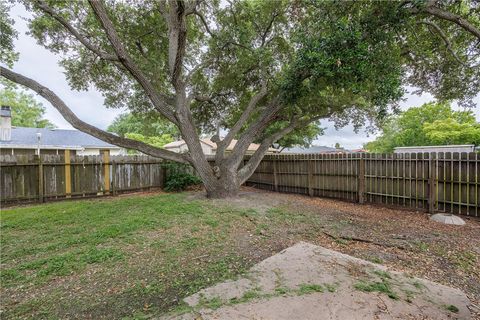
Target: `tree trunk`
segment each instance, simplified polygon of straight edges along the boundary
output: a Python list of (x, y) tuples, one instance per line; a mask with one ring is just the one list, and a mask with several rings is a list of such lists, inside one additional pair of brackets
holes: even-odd
[(240, 186), (230, 180), (219, 180), (217, 183), (205, 185), (206, 189), (206, 194), (207, 198), (218, 199), (236, 197), (238, 196)]
[(209, 198), (225, 198), (234, 197), (238, 196), (240, 185), (238, 177), (236, 170), (228, 170), (225, 168), (220, 168), (220, 175), (216, 180), (208, 182), (204, 181), (205, 186), (208, 199)]

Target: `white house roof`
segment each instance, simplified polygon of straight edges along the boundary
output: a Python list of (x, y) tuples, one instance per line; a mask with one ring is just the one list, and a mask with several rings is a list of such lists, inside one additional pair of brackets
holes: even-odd
[(470, 148), (473, 150), (475, 147), (475, 145), (439, 145), (435, 146), (420, 146), (400, 147), (393, 148), (396, 150), (400, 150), (419, 149), (437, 149), (442, 148), (442, 149), (446, 148), (446, 149), (465, 148)]
[(308, 154), (327, 153), (331, 154), (336, 153), (344, 153), (348, 152), (343, 148), (339, 149), (333, 147), (323, 146), (315, 146), (315, 145), (307, 148), (299, 147), (297, 147), (287, 148), (282, 151), (283, 154)]
[[(174, 141), (164, 145), (163, 148), (169, 149), (170, 148), (177, 148), (186, 144), (187, 143), (183, 140), (177, 140), (179, 141)], [(216, 147), (216, 144), (212, 142), (208, 139), (201, 139), (200, 142), (205, 144), (211, 147)]]
[(37, 138), (37, 133), (41, 133), (40, 147), (44, 149), (67, 149), (80, 150), (84, 148), (115, 149), (120, 149), (120, 147), (107, 143), (88, 134), (77, 130), (57, 129), (38, 128), (12, 127), (11, 136), (11, 140), (7, 141), (0, 141), (0, 148), (25, 148), (23, 149), (37, 148), (38, 143)]

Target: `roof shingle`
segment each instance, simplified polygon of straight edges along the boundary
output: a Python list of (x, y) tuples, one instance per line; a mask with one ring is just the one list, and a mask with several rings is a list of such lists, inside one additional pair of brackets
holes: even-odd
[(76, 130), (38, 128), (12, 127), (11, 140), (9, 141), (0, 141), (0, 146), (5, 147), (11, 145), (37, 146), (37, 133), (41, 133), (40, 146), (73, 147), (77, 148), (81, 147), (86, 148), (120, 148), (108, 143), (94, 137), (86, 133)]

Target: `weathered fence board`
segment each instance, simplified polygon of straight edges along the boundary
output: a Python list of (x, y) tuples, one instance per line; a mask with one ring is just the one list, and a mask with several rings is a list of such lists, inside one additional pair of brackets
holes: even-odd
[[(363, 203), (372, 203), (397, 206), (432, 212), (445, 212), (480, 217), (479, 156), (474, 153), (440, 153), (438, 154), (319, 154), (267, 155), (247, 182), (249, 186), (275, 191), (336, 198)], [(1, 186), (0, 195), (2, 203), (25, 201), (46, 201), (59, 198), (97, 196), (142, 190), (154, 187), (163, 187), (163, 182), (166, 176), (179, 170), (195, 173), (190, 166), (170, 166), (158, 159), (144, 156), (89, 156), (85, 157), (62, 155), (44, 156), (40, 159), (34, 156), (16, 156), (6, 155), (0, 157), (0, 178)]]
[(433, 212), (445, 212), (480, 217), (479, 158), (477, 153), (460, 153), (420, 154), (359, 154), (267, 155), (247, 182), (247, 185), (275, 191), (335, 198), (364, 203), (372, 203), (404, 207)]
[(63, 155), (42, 155), (41, 158), (32, 155), (26, 156), (14, 156), (8, 155), (0, 156), (0, 199), (2, 203), (33, 201), (44, 201), (74, 197), (87, 197), (121, 193), (163, 187), (164, 179), (163, 162), (158, 159), (145, 156), (71, 156), (67, 153)]

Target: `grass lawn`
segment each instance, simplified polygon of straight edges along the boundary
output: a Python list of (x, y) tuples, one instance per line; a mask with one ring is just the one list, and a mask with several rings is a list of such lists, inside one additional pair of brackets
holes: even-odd
[(91, 318), (118, 318), (129, 316), (134, 317), (166, 310), (178, 304), (179, 299), (197, 291), (201, 288), (239, 273), (246, 267), (246, 261), (230, 245), (233, 227), (243, 216), (241, 210), (219, 209), (200, 201), (184, 201), (185, 195), (176, 194), (149, 196), (135, 196), (101, 200), (71, 201), (17, 208), (3, 211), (1, 215), (1, 248), (2, 318), (62, 318), (66, 317)]
[[(356, 213), (357, 208), (370, 208), (346, 204), (341, 207), (335, 201), (316, 199), (314, 203), (307, 197), (259, 193), (238, 203), (206, 200), (188, 193), (177, 194), (143, 194), (91, 200), (67, 201), (7, 209), (1, 211), (1, 319), (64, 319), (138, 319), (184, 308), (180, 300), (200, 289), (239, 274), (255, 263), (301, 240), (307, 241), (432, 279), (451, 286), (451, 279), (475, 301), (480, 295), (478, 264), (479, 253), (473, 250), (478, 246), (479, 222), (470, 222), (464, 229), (446, 228), (425, 222), (424, 215), (409, 212), (405, 224), (380, 218), (377, 214), (386, 210), (373, 208)], [(378, 242), (393, 243), (387, 246), (350, 241), (348, 237), (332, 240), (332, 233), (338, 236), (344, 235), (368, 237)], [(398, 212), (390, 210), (392, 217), (398, 217)], [(402, 233), (401, 239), (393, 236)]]

